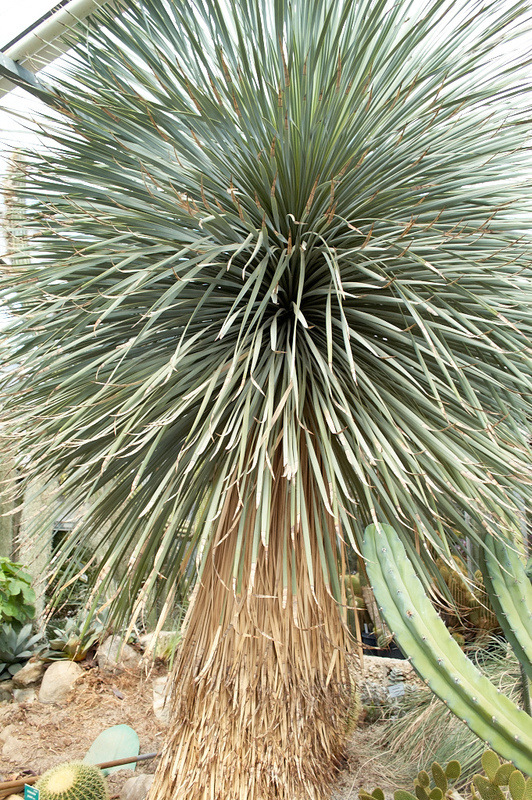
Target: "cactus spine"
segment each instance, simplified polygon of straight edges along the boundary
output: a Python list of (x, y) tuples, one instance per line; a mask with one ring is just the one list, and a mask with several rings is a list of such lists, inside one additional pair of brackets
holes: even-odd
[(40, 800), (108, 800), (109, 795), (105, 779), (100, 769), (82, 762), (68, 762), (55, 767), (47, 771), (39, 780), (36, 785), (39, 792)]
[(430, 602), (398, 536), (391, 526), (378, 524), (366, 528), (362, 551), (370, 581), (381, 610), (403, 651), (407, 653), (413, 665), (429, 686), (472, 731), (486, 742), (503, 757), (511, 760), (527, 774), (532, 774), (532, 719), (505, 696), (499, 693), (490, 681), (482, 675), (465, 655), (450, 634)]

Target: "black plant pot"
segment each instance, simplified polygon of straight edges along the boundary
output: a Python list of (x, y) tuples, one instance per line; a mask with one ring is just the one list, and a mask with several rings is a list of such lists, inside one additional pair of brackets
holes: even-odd
[(386, 658), (405, 659), (404, 655), (393, 639), (386, 648), (381, 648), (377, 646), (377, 640), (375, 634), (371, 633), (371, 634), (362, 633), (363, 654), (372, 656), (376, 656)]

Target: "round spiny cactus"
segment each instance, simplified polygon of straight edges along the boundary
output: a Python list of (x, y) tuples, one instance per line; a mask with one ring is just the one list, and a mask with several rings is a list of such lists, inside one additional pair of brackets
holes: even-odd
[(94, 766), (80, 762), (70, 762), (61, 764), (47, 771), (39, 780), (36, 785), (41, 800), (108, 800), (109, 795), (105, 779), (100, 769)]

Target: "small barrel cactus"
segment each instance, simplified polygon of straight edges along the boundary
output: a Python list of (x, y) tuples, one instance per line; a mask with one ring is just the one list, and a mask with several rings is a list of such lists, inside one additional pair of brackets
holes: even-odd
[(82, 762), (75, 761), (61, 764), (47, 771), (39, 780), (36, 785), (39, 792), (40, 800), (108, 800), (109, 796), (107, 785), (103, 774), (99, 768)]

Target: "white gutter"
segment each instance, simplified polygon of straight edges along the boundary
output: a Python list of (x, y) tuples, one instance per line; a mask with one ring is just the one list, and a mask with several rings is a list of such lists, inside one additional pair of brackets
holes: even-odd
[[(42, 69), (68, 50), (71, 45), (63, 38), (81, 22), (86, 17), (108, 3), (110, 0), (72, 0), (70, 2), (29, 32), (25, 36), (3, 52), (4, 56), (28, 70), (35, 73)], [(0, 98), (15, 88), (15, 84), (6, 77), (1, 77), (0, 82)]]

